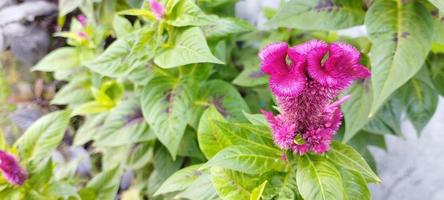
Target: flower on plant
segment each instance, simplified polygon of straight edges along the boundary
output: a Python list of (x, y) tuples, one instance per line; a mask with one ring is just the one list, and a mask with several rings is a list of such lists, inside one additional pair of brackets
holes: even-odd
[(0, 151), (0, 170), (8, 182), (14, 185), (22, 185), (26, 180), (28, 176), (26, 171), (21, 167), (17, 159), (12, 155), (8, 153), (1, 150)]
[(156, 17), (157, 19), (161, 19), (164, 15), (165, 9), (163, 5), (159, 2), (156, 0), (149, 0), (150, 7), (152, 11)]
[(79, 15), (78, 14), (77, 19), (82, 26), (85, 27), (87, 24), (87, 18), (83, 15)]
[(282, 42), (269, 45), (258, 54), (261, 60), (261, 71), (270, 75), (269, 87), (275, 96), (281, 112), (275, 116), (270, 112), (262, 111), (271, 128), (275, 144), (285, 150), (290, 150), (301, 155), (310, 152), (321, 154), (329, 150), (331, 142), (342, 121), (343, 114), (339, 106), (350, 97), (345, 96), (338, 100), (339, 93), (350, 85), (353, 80), (370, 77), (370, 71), (364, 66), (360, 64), (360, 52), (350, 45), (343, 43), (334, 43), (330, 44), (317, 40), (314, 40), (289, 48), (287, 43)]

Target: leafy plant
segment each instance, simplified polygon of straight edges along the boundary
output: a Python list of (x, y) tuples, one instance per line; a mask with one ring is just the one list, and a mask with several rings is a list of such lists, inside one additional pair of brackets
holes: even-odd
[[(266, 9), (271, 30), (257, 30), (248, 22), (234, 17), (234, 0), (181, 0), (143, 1), (139, 0), (117, 1), (66, 0), (59, 3), (59, 25), (67, 27), (54, 36), (66, 38), (66, 46), (54, 50), (33, 67), (33, 71), (50, 72), (53, 79), (64, 83), (50, 103), (61, 109), (44, 116), (27, 129), (13, 145), (0, 138), (0, 150), (16, 155), (28, 177), (23, 185), (11, 185), (6, 178), (0, 177), (0, 197), (7, 199), (130, 199), (314, 199), (372, 199), (367, 184), (382, 182), (375, 173), (374, 161), (367, 148), (370, 144), (385, 149), (384, 134), (401, 135), (400, 124), (404, 112), (420, 134), (436, 110), (438, 96), (443, 95), (444, 57), (444, 24), (442, 20), (444, 8), (440, 1), (428, 0), (376, 0), (370, 1), (340, 0), (284, 1), (277, 11)], [(260, 110), (271, 110), (275, 104), (267, 84), (270, 78), (260, 70), (258, 50), (271, 43), (281, 41), (291, 44), (299, 44), (312, 39), (348, 42), (357, 48), (362, 55), (361, 64), (370, 67), (372, 74), (371, 79), (357, 81), (342, 95), (352, 95), (342, 106), (344, 122), (329, 150), (323, 154), (308, 153), (301, 155), (282, 150), (274, 143), (272, 133)], [(83, 176), (81, 172), (81, 161), (70, 156), (65, 163), (56, 163), (52, 155), (63, 146), (82, 149), (92, 166)], [(364, 25), (369, 36), (354, 38), (338, 35), (336, 30)], [(69, 13), (83, 13), (76, 17)]]

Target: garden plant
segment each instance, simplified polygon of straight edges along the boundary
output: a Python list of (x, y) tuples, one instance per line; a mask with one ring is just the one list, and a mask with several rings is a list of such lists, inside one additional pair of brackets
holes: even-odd
[[(0, 199), (23, 200), (73, 199), (90, 200), (184, 199), (199, 200), (223, 199), (232, 200), (286, 199), (327, 200), (359, 200), (372, 199), (368, 185), (382, 182), (375, 172), (377, 167), (367, 147), (386, 148), (384, 134), (401, 135), (401, 122), (408, 118), (419, 135), (437, 109), (439, 95), (444, 95), (444, 3), (440, 0), (284, 0), (278, 9), (265, 7), (262, 12), (267, 20), (264, 29), (258, 29), (250, 22), (235, 17), (236, 0), (59, 0), (58, 30), (53, 37), (66, 39), (66, 45), (50, 52), (32, 68), (33, 73), (45, 77), (45, 81), (56, 81), (61, 83), (50, 103), (57, 108), (36, 121), (14, 141), (8, 141), (0, 134)], [(87, 151), (81, 157), (64, 153), (65, 162), (56, 162), (53, 155), (63, 148)], [(346, 36), (337, 31), (356, 26), (364, 26), (367, 34), (357, 37)]]

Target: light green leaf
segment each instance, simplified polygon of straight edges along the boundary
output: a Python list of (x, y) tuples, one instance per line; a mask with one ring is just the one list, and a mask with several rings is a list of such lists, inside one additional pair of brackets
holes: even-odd
[(214, 39), (226, 37), (230, 35), (244, 33), (254, 30), (254, 26), (252, 26), (249, 22), (235, 18), (216, 18), (218, 19), (212, 21), (212, 23), (202, 27), (202, 29), (206, 38), (210, 39)]
[(268, 122), (267, 122), (262, 114), (252, 114), (245, 112), (243, 112), (243, 113), (250, 123), (254, 124), (255, 125), (261, 125), (268, 126)]
[(262, 196), (262, 194), (268, 181), (264, 181), (263, 183), (254, 189), (251, 193), (250, 200), (260, 200)]
[(208, 159), (212, 158), (215, 154), (224, 148), (230, 146), (231, 142), (212, 121), (216, 121), (214, 120), (220, 121), (224, 121), (223, 117), (217, 110), (214, 106), (210, 106), (204, 113), (201, 118), (199, 123), (198, 134), (198, 141), (199, 146), (203, 153)]
[(95, 176), (94, 178), (87, 183), (86, 187), (81, 189), (79, 193), (82, 199), (83, 200), (93, 200), (97, 199), (106, 200), (114, 200), (117, 193), (119, 187), (119, 183), (122, 171), (119, 166), (103, 171)]
[(138, 16), (142, 16), (152, 20), (157, 20), (156, 16), (150, 11), (145, 9), (127, 9), (129, 10), (124, 10), (117, 13), (119, 15), (123, 15)]
[(198, 169), (203, 165), (199, 164), (201, 165), (193, 165), (182, 169), (178, 171), (169, 177), (160, 187), (155, 193), (154, 196), (158, 195), (172, 192), (181, 191), (189, 187), (191, 183), (192, 183), (197, 179), (204, 173)]
[(444, 1), (440, 0), (428, 0), (428, 1), (438, 8), (441, 12), (444, 12)]
[(362, 24), (364, 20), (364, 13), (362, 1), (350, 0), (312, 0), (308, 1), (304, 0), (291, 0), (284, 3), (281, 8), (273, 18), (267, 23), (271, 26), (296, 28), (304, 30), (333, 30), (342, 29)]
[(206, 163), (203, 167), (220, 167), (234, 170), (250, 174), (261, 174), (273, 170), (282, 171), (285, 167), (285, 162), (281, 158), (281, 152), (277, 150), (273, 151), (266, 149), (262, 149), (245, 145), (235, 145), (226, 148), (219, 152)]
[(74, 115), (88, 115), (95, 114), (111, 110), (114, 106), (113, 104), (104, 104), (100, 102), (96, 101), (90, 101), (80, 105), (74, 109), (73, 114)]
[(422, 4), (416, 1), (404, 3), (404, 1), (390, 0), (375, 0), (371, 6), (366, 16), (365, 22), (372, 45), (370, 56), (372, 68), (372, 82), (374, 95), (371, 115), (375, 113), (394, 91), (405, 83), (416, 74), (423, 64), (430, 49), (434, 33), (432, 16)]
[(65, 110), (63, 111), (57, 111), (46, 115), (41, 118), (32, 124), (25, 132), (16, 142), (15, 145), (18, 149), (20, 153), (20, 158), (27, 160), (33, 160), (37, 161), (41, 160), (50, 156), (53, 150), (59, 145), (63, 138), (65, 130), (69, 123), (71, 114), (71, 110)]
[(182, 198), (196, 200), (220, 200), (211, 181), (210, 173), (206, 172), (208, 173), (203, 173), (199, 178), (192, 183), (190, 185), (186, 190), (182, 192), (177, 195), (178, 198)]
[(207, 15), (191, 0), (179, 0), (179, 2), (174, 6), (172, 11), (169, 14), (167, 23), (171, 25), (179, 27), (192, 26), (203, 26), (208, 24), (215, 20), (216, 17)]
[(158, 139), (168, 150), (171, 154), (173, 158), (175, 157), (187, 124), (186, 117), (190, 111), (191, 103), (193, 100), (193, 83), (185, 80), (180, 80), (175, 78), (159, 76), (153, 79), (145, 86), (141, 96), (141, 103), (143, 114), (146, 120), (150, 125)]
[(155, 138), (154, 133), (150, 132), (148, 125), (144, 120), (138, 99), (134, 97), (130, 97), (122, 102), (110, 112), (101, 129), (100, 132), (96, 133), (94, 145), (104, 147), (117, 146), (137, 143), (146, 141), (151, 140)]
[(47, 55), (34, 66), (33, 66), (32, 70), (35, 71), (40, 71), (53, 72), (63, 70), (68, 70), (81, 65), (80, 56), (79, 52), (76, 48), (72, 47), (63, 47), (55, 50), (51, 52)]
[(234, 171), (217, 167), (213, 167), (211, 170), (211, 180), (218, 194), (222, 199), (237, 200), (242, 200), (249, 199), (251, 195), (250, 190), (252, 190), (256, 185), (257, 180), (253, 180), (257, 177), (249, 176), (249, 175)]
[(365, 126), (370, 119), (368, 116), (370, 112), (372, 100), (372, 96), (373, 94), (371, 90), (371, 84), (367, 79), (362, 82), (357, 82), (348, 90), (347, 94), (351, 95), (351, 98), (348, 100), (341, 106), (344, 114), (345, 122), (345, 131), (343, 141), (345, 143), (351, 139), (357, 132)]
[(204, 36), (201, 29), (197, 27), (192, 27), (194, 28), (189, 28), (180, 33), (177, 37), (174, 46), (165, 50), (155, 57), (154, 62), (161, 67), (166, 68), (172, 68), (189, 64), (196, 63), (208, 63), (225, 64), (221, 61), (213, 56), (207, 44)]
[(331, 150), (327, 154), (327, 158), (332, 162), (338, 164), (338, 165), (347, 169), (356, 171), (360, 173), (365, 177), (368, 182), (382, 182), (378, 177), (372, 170), (366, 162), (356, 150), (349, 146), (338, 142), (333, 142)]
[(96, 137), (96, 133), (100, 132), (100, 130), (103, 125), (103, 124), (107, 117), (108, 113), (101, 113), (96, 115), (86, 116), (85, 121), (85, 123), (78, 129), (76, 135), (75, 133), (73, 145), (75, 146), (79, 146), (84, 144), (92, 140)]
[(117, 38), (121, 38), (129, 34), (134, 30), (130, 21), (124, 17), (122, 17), (117, 15), (113, 17), (113, 25), (114, 31), (117, 37)]
[(243, 63), (244, 68), (242, 72), (233, 80), (233, 84), (234, 84), (245, 87), (253, 87), (267, 84), (269, 79), (268, 76), (260, 71), (259, 65), (259, 61), (256, 57), (251, 59), (245, 60)]
[(93, 99), (93, 98), (90, 87), (91, 87), (91, 82), (89, 78), (82, 75), (81, 76), (75, 77), (71, 80), (59, 90), (51, 101), (51, 104), (62, 105), (67, 105), (70, 107), (81, 104)]
[(129, 73), (137, 68), (144, 67), (148, 61), (153, 57), (153, 31), (147, 28), (143, 28), (123, 37), (118, 39), (109, 46), (103, 53), (93, 60), (85, 64), (92, 71), (101, 74), (101, 75), (116, 78), (125, 78)]
[(297, 165), (297, 183), (298, 189), (301, 195), (304, 199), (317, 200), (328, 200), (332, 199), (339, 200), (343, 199), (343, 195), (344, 191), (340, 174), (334, 165), (324, 158), (319, 156), (306, 155), (299, 158)]
[(133, 170), (137, 170), (142, 168), (146, 166), (149, 162), (151, 162), (153, 158), (154, 144), (155, 141), (148, 141), (150, 142), (145, 142), (139, 143), (133, 147), (129, 156), (128, 155), (127, 163), (127, 167)]
[(350, 171), (343, 168), (339, 168), (339, 171), (342, 177), (343, 183), (345, 200), (370, 200), (371, 198), (371, 194), (367, 185), (367, 183), (362, 175), (358, 172), (354, 171)]

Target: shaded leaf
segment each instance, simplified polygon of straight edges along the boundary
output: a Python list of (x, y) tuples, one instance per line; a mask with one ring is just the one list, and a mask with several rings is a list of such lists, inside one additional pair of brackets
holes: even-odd
[(76, 48), (72, 47), (63, 47), (55, 50), (51, 52), (47, 55), (34, 66), (33, 66), (32, 70), (35, 71), (39, 71), (54, 72), (56, 71), (72, 69), (72, 68), (80, 66), (80, 56), (79, 52)]

